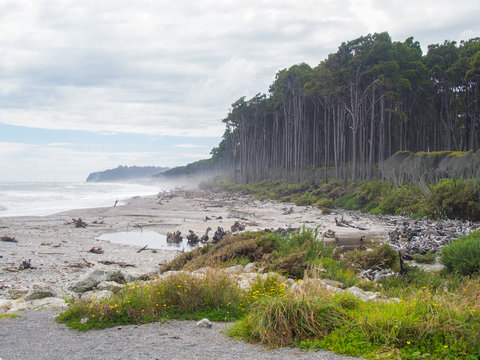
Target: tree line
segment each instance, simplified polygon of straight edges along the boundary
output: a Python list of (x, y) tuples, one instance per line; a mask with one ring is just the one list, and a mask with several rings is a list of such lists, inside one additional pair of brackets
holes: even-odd
[(223, 173), (237, 182), (250, 182), (268, 178), (298, 181), (313, 178), (329, 178), (358, 180), (378, 177), (378, 165), (398, 151), (425, 152), (444, 150), (463, 151), (479, 149), (480, 140), (480, 37), (457, 43), (453, 41), (429, 45), (427, 53), (423, 56), (420, 44), (411, 37), (402, 42), (394, 42), (387, 32), (364, 36), (341, 44), (338, 49), (314, 68), (304, 63), (279, 71), (267, 94), (258, 94), (249, 100), (243, 97), (234, 102), (224, 122), (226, 128), (220, 145), (212, 150), (212, 163)]

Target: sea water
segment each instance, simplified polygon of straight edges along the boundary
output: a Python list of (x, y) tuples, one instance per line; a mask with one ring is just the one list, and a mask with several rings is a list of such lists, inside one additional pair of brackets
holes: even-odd
[(119, 183), (97, 183), (75, 182), (0, 182), (0, 217), (13, 216), (40, 216), (52, 214), (73, 209), (113, 206), (117, 201), (120, 206), (122, 201), (137, 196), (153, 195), (165, 190), (169, 190), (168, 186), (162, 184), (150, 183), (135, 184)]

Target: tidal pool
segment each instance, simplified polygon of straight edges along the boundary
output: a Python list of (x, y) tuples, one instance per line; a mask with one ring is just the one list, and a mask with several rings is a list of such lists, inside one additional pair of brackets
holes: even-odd
[(142, 247), (146, 245), (150, 248), (155, 249), (178, 250), (192, 250), (197, 246), (191, 246), (187, 243), (187, 239), (185, 238), (180, 243), (168, 243), (166, 240), (166, 236), (154, 231), (130, 231), (128, 232), (120, 232), (103, 234), (99, 237), (97, 239), (119, 244), (138, 246)]

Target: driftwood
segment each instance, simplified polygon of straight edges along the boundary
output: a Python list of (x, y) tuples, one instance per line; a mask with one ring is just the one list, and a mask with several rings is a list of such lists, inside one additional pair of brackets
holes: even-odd
[(352, 224), (348, 221), (343, 218), (343, 215), (342, 217), (339, 221), (336, 217), (335, 220), (335, 222), (338, 227), (346, 227), (355, 228), (361, 230), (368, 230), (368, 229), (363, 227), (354, 225)]
[(436, 253), (443, 247), (449, 244), (454, 240), (462, 235), (466, 235), (479, 228), (479, 223), (466, 222), (455, 220), (442, 220), (436, 221), (424, 219), (420, 220), (414, 220), (397, 217), (387, 217), (387, 224), (397, 226), (394, 231), (389, 232), (388, 241), (391, 247), (398, 251), (401, 251), (404, 259), (411, 259), (412, 254), (425, 254), (428, 252)]
[(216, 244), (221, 241), (221, 240), (227, 233), (222, 227), (218, 227), (213, 237), (212, 241), (215, 245)]
[(84, 261), (84, 262), (86, 266), (91, 267), (95, 265), (95, 263), (88, 261), (84, 258), (81, 259)]
[(124, 262), (111, 261), (107, 260), (102, 260), (98, 262), (105, 265), (118, 265), (123, 268), (128, 267), (137, 267), (133, 264), (129, 264)]
[(167, 237), (166, 239), (167, 243), (180, 243), (183, 239), (183, 238), (180, 231), (177, 231), (173, 233), (167, 233)]
[(231, 232), (237, 232), (245, 230), (245, 225), (242, 223), (238, 221), (234, 221), (236, 222), (231, 226)]
[(196, 245), (200, 242), (200, 238), (193, 232), (195, 231), (189, 230), (189, 235), (187, 235), (187, 243), (190, 245)]
[(208, 235), (209, 231), (213, 230), (209, 227), (206, 230), (205, 234), (200, 238), (202, 239), (200, 239), (202, 243), (205, 243), (209, 241), (209, 237)]
[(149, 245), (145, 245), (145, 246), (138, 250), (137, 253), (140, 253), (142, 251), (147, 250), (148, 246)]
[(0, 241), (7, 242), (17, 243), (18, 242), (14, 237), (6, 236), (2, 236), (0, 239)]
[(100, 247), (95, 247), (95, 246), (91, 248), (88, 252), (98, 254), (103, 254), (104, 252), (104, 250)]
[(72, 222), (75, 226), (77, 228), (85, 228), (88, 224), (85, 222), (79, 217), (78, 219), (72, 218)]
[(33, 269), (37, 269), (31, 263), (31, 259), (27, 260), (23, 260), (20, 264), (18, 269), (20, 270)]

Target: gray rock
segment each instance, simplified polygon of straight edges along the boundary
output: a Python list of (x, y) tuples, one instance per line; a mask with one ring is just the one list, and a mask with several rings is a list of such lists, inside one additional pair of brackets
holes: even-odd
[(10, 289), (7, 291), (6, 298), (9, 299), (15, 300), (23, 297), (27, 294), (29, 290), (27, 289)]
[(93, 289), (100, 283), (104, 281), (114, 281), (118, 283), (125, 283), (125, 277), (123, 273), (117, 269), (109, 267), (105, 265), (97, 264), (87, 272), (85, 274), (81, 275), (79, 279), (71, 284), (67, 289), (77, 293), (82, 293)]
[(112, 296), (114, 292), (107, 290), (101, 290), (99, 291), (92, 291), (84, 292), (81, 296), (81, 300), (88, 301), (98, 301), (106, 299)]
[(15, 312), (21, 310), (48, 309), (56, 308), (58, 309), (65, 308), (67, 305), (64, 299), (53, 297), (45, 297), (47, 298), (38, 299), (31, 301), (16, 301), (12, 307), (9, 311), (10, 313)]
[(243, 268), (245, 268), (241, 265), (235, 265), (230, 267), (229, 267), (224, 270), (227, 274), (238, 274), (243, 272)]
[(50, 297), (55, 297), (59, 291), (51, 285), (44, 283), (40, 282), (34, 284), (25, 297), (25, 301), (29, 301)]
[(212, 326), (212, 325), (211, 321), (205, 318), (201, 320), (196, 323), (196, 326), (199, 327), (211, 328)]
[(254, 263), (250, 263), (246, 265), (245, 266), (243, 270), (243, 272), (254, 272), (256, 271), (256, 267)]
[(12, 305), (12, 301), (4, 299), (0, 299), (0, 314), (3, 314), (7, 312), (11, 309)]
[(125, 286), (122, 284), (120, 284), (114, 281), (103, 281), (97, 285), (96, 288), (98, 290), (106, 290), (114, 292), (119, 290)]

